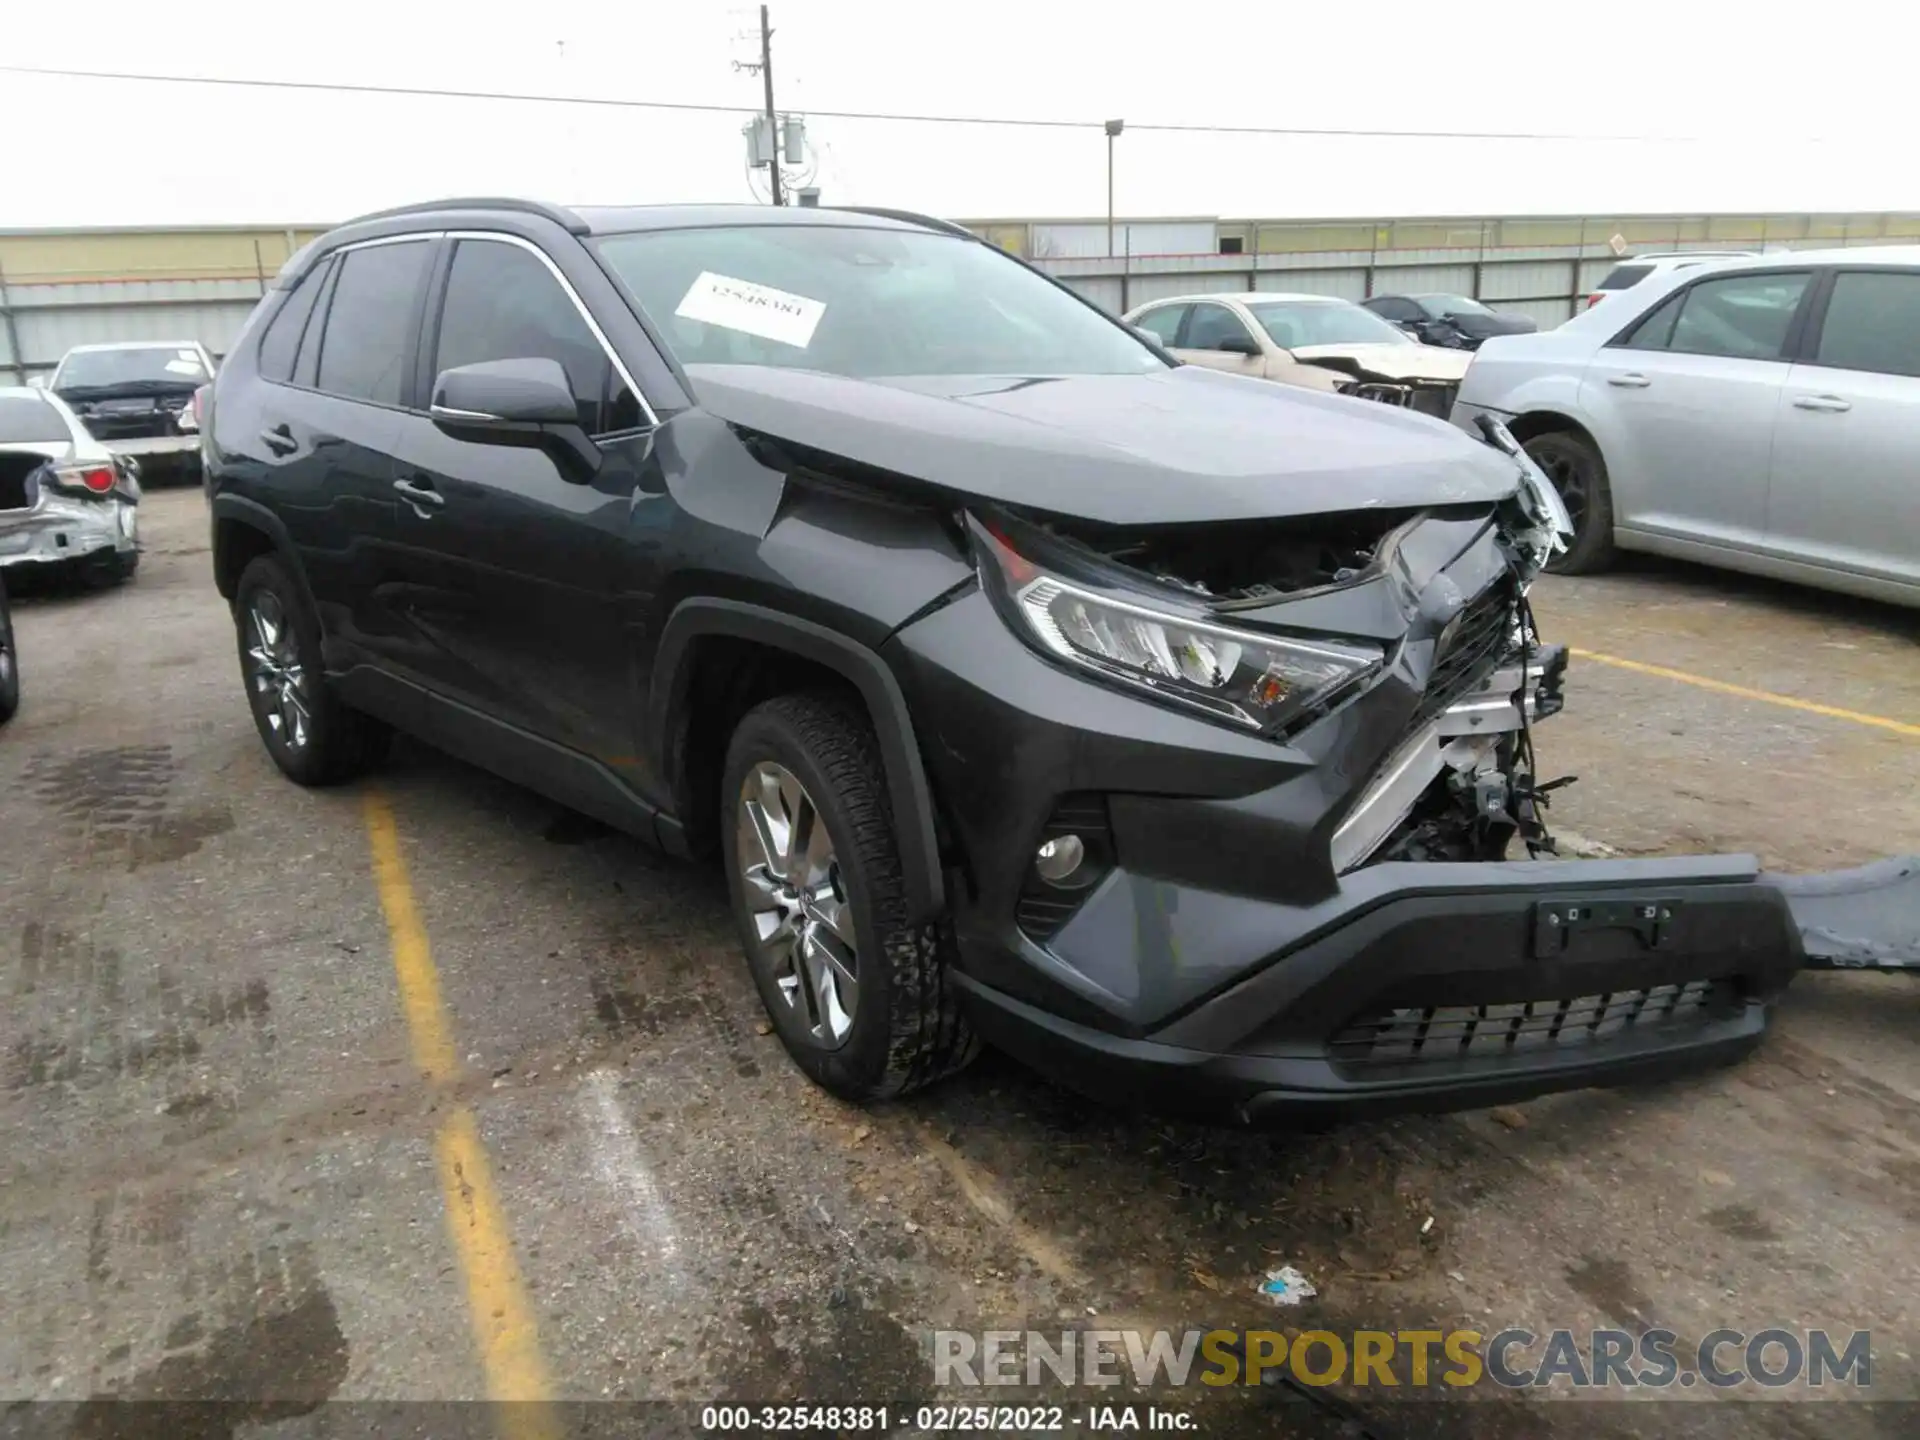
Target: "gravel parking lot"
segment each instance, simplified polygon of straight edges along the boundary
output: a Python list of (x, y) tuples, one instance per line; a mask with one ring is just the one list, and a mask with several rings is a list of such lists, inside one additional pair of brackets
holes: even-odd
[[(1273, 1322), (1329, 1328), (1665, 1326), (1684, 1336), (1781, 1324), (1874, 1332), (1874, 1399), (1920, 1400), (1912, 1358), (1920, 1291), (1920, 991), (1898, 977), (1813, 975), (1797, 981), (1761, 1054), (1736, 1070), (1654, 1090), (1564, 1095), (1515, 1109), (1368, 1124), (1310, 1136), (1243, 1136), (1114, 1115), (993, 1058), (919, 1100), (860, 1113), (806, 1085), (765, 1030), (725, 912), (723, 885), (475, 770), (406, 744), (374, 784), (310, 793), (284, 782), (259, 745), (240, 694), (231, 623), (211, 583), (202, 495), (166, 490), (142, 506), (147, 552), (138, 580), (118, 591), (19, 600), (24, 709), (0, 737), (0, 1296), (0, 1399), (181, 1398), (237, 1402), (193, 1435), (306, 1415), (324, 1400), (926, 1400), (934, 1393), (923, 1338), (929, 1328), (1180, 1328)], [(1547, 636), (1576, 646), (1566, 712), (1539, 732), (1547, 772), (1579, 775), (1551, 815), (1582, 849), (1752, 851), (1784, 869), (1826, 868), (1920, 848), (1920, 616), (1692, 569), (1643, 563), (1601, 579), (1544, 582), (1536, 596)], [(1258, 1390), (1174, 1396), (1207, 1435), (1338, 1434), (1339, 1414)], [(1473, 1408), (1476, 1433), (1627, 1434), (1637, 1407), (1506, 1397)], [(1882, 1410), (1803, 1398), (1742, 1412), (1743, 1434), (1892, 1434)], [(1444, 1430), (1461, 1410), (1341, 1392), (1382, 1436)], [(1298, 1313), (1267, 1309), (1255, 1281), (1289, 1262), (1321, 1291)], [(527, 1436), (557, 1433), (535, 1406), (507, 1422)], [(85, 1409), (65, 1413), (75, 1433), (106, 1433)]]

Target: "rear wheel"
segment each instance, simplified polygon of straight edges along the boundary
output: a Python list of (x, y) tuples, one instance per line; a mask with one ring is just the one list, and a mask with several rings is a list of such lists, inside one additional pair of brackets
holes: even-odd
[(0, 582), (0, 723), (6, 723), (18, 709), (20, 694), (20, 680), (10, 604), (4, 586), (4, 582)]
[(241, 669), (256, 726), (271, 757), (288, 777), (305, 786), (334, 784), (352, 778), (383, 758), (391, 734), (385, 725), (340, 703), (327, 687), (321, 661), (318, 624), (278, 559), (264, 555), (246, 566), (236, 589), (233, 609)]
[(829, 1091), (849, 1100), (868, 1101), (914, 1090), (962, 1066), (976, 1050), (949, 978), (947, 944), (942, 926), (908, 924), (901, 866), (876, 738), (863, 711), (840, 695), (811, 693), (778, 697), (749, 712), (732, 737), (724, 773), (722, 835), (732, 902), (751, 973), (781, 1041), (798, 1067)]
[(1573, 574), (1591, 573), (1609, 567), (1615, 555), (1613, 511), (1606, 467), (1596, 447), (1582, 435), (1565, 430), (1536, 436), (1525, 443), (1526, 452), (1554, 484), (1574, 526), (1574, 538), (1567, 551), (1554, 557), (1546, 568), (1552, 573)]

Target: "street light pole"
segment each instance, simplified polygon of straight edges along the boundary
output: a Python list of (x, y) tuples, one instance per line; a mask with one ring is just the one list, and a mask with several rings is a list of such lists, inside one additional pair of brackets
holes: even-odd
[(1113, 258), (1115, 251), (1114, 196), (1114, 142), (1124, 129), (1124, 119), (1112, 119), (1105, 122), (1105, 132), (1108, 140), (1107, 153), (1107, 208), (1108, 258)]

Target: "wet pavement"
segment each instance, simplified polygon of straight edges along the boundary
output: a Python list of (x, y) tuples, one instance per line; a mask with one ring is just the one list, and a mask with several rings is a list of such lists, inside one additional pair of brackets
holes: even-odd
[[(24, 708), (0, 739), (0, 1428), (134, 1435), (146, 1424), (98, 1398), (226, 1402), (166, 1423), (180, 1435), (364, 1433), (371, 1414), (439, 1434), (454, 1413), (328, 1403), (553, 1400), (481, 1417), (506, 1434), (661, 1433), (714, 1402), (887, 1404), (896, 1423), (923, 1402), (1011, 1398), (935, 1388), (926, 1346), (931, 1329), (1447, 1328), (1668, 1327), (1683, 1337), (1780, 1325), (1873, 1331), (1874, 1399), (1920, 1400), (1914, 1364), (1920, 1219), (1920, 986), (1887, 976), (1812, 976), (1795, 983), (1764, 1051), (1738, 1069), (1654, 1089), (1561, 1096), (1498, 1111), (1367, 1124), (1309, 1136), (1244, 1136), (1114, 1114), (994, 1058), (921, 1098), (863, 1113), (813, 1090), (785, 1061), (738, 956), (719, 882), (479, 772), (407, 743), (374, 782), (309, 792), (282, 780), (259, 745), (239, 691), (231, 624), (211, 583), (201, 494), (168, 490), (149, 497), (143, 572), (123, 590), (19, 600)], [(1576, 646), (1567, 711), (1538, 732), (1546, 772), (1580, 775), (1551, 812), (1582, 848), (1636, 854), (1747, 849), (1784, 868), (1824, 868), (1920, 847), (1920, 736), (1612, 665), (1595, 653), (1920, 725), (1920, 616), (1692, 569), (1646, 564), (1536, 592), (1543, 628)], [(1205, 1435), (1630, 1434), (1648, 1407), (1499, 1398), (1439, 1407), (1336, 1386), (1309, 1405), (1280, 1390), (1191, 1388), (1158, 1397)], [(1795, 1392), (1799, 1405), (1705, 1401), (1738, 1434), (1872, 1435), (1903, 1424), (1883, 1411)], [(1262, 1272), (1296, 1264), (1321, 1292), (1298, 1312), (1271, 1310), (1254, 1291)], [(578, 1409), (602, 1401), (686, 1402), (692, 1410)], [(1068, 1434), (1087, 1429), (1084, 1392), (1064, 1396)]]

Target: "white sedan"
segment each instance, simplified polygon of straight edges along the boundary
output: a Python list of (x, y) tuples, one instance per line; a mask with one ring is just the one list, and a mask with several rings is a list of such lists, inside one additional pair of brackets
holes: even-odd
[(1575, 573), (1603, 568), (1617, 548), (1656, 552), (1910, 605), (1920, 605), (1920, 261), (1920, 247), (1862, 247), (1710, 262), (1649, 277), (1548, 332), (1487, 340), (1461, 387), (1453, 419), (1471, 431), (1483, 414), (1502, 420), (1558, 487), (1575, 524), (1575, 540), (1554, 567)]
[(1128, 323), (1151, 334), (1182, 361), (1324, 391), (1359, 392), (1370, 398), (1394, 400), (1445, 418), (1454, 388), (1471, 363), (1470, 352), (1416, 343), (1390, 322), (1352, 302), (1330, 296), (1276, 292), (1175, 296), (1139, 306), (1124, 317)]
[(131, 577), (139, 561), (137, 510), (141, 490), (130, 463), (117, 457), (91, 435), (58, 395), (32, 388), (0, 387), (0, 568), (55, 567), (77, 569), (92, 579), (109, 582)]

